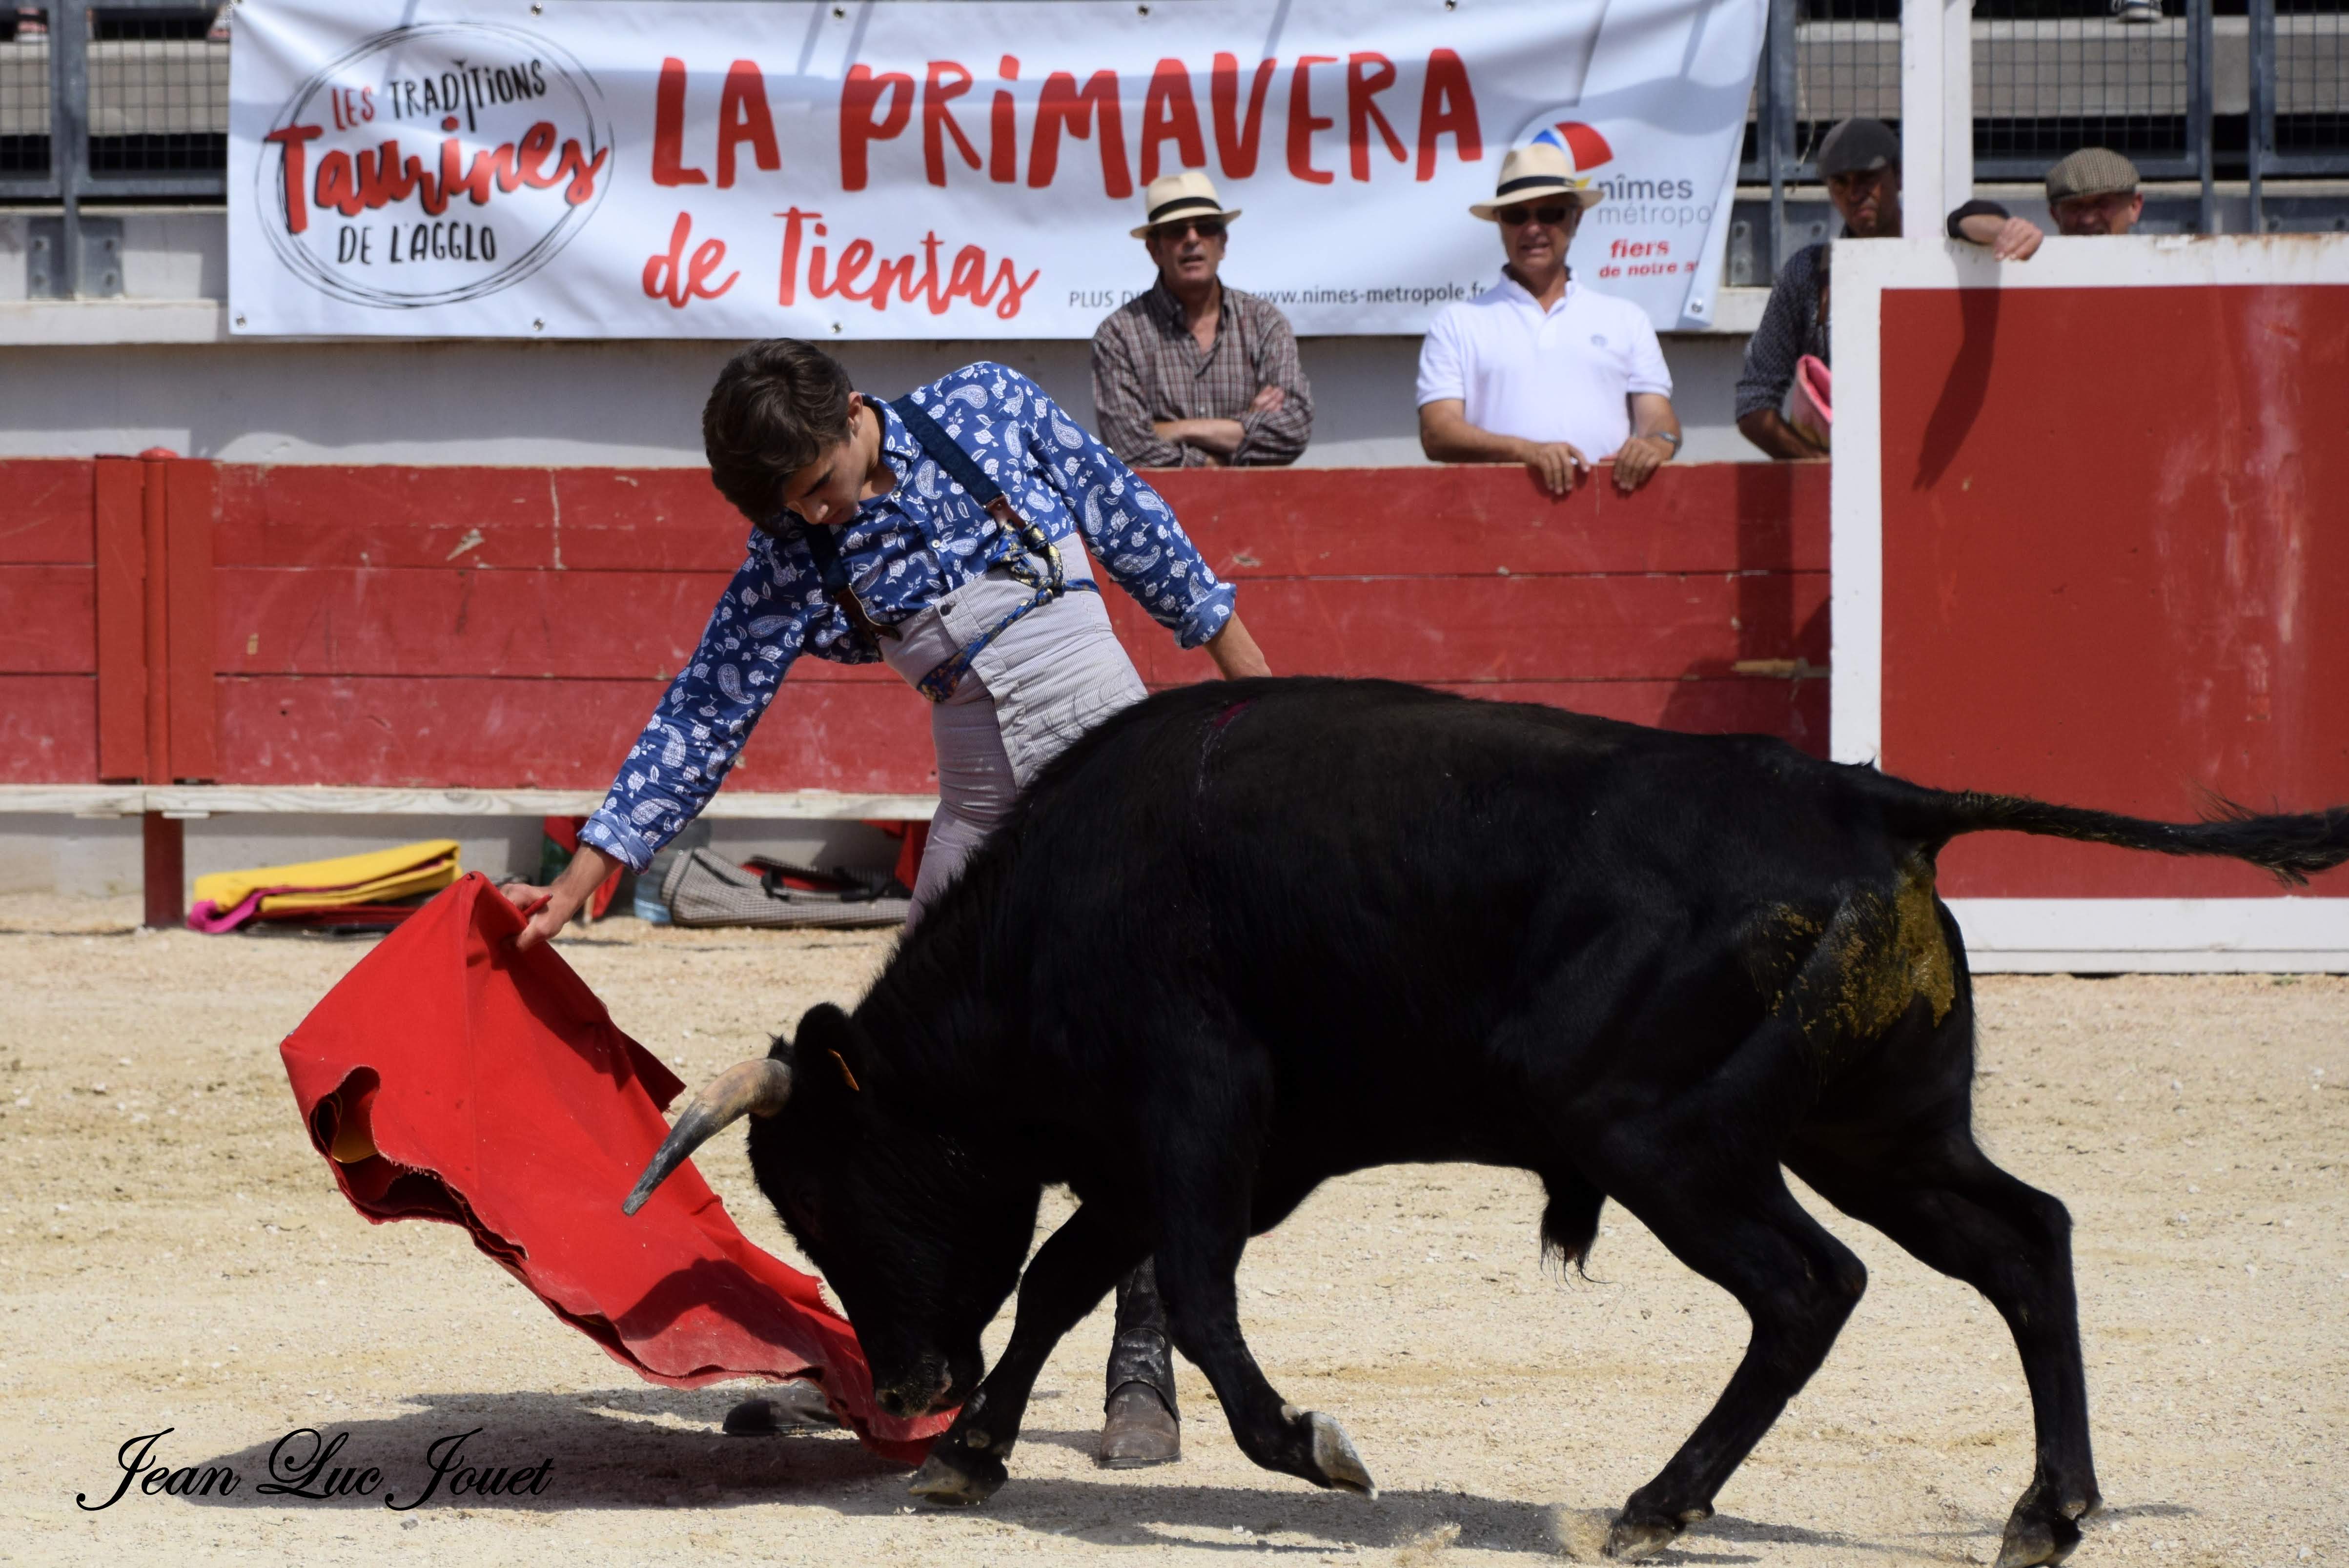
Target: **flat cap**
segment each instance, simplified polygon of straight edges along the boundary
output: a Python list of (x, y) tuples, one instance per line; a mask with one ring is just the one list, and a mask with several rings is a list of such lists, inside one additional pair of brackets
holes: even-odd
[(2045, 196), (2050, 203), (2076, 197), (2132, 193), (2139, 188), (2139, 172), (2134, 164), (2121, 153), (2101, 147), (2086, 147), (2075, 151), (2054, 165), (2045, 175)]
[(1900, 138), (1884, 122), (1870, 118), (1854, 117), (1838, 123), (1827, 132), (1819, 148), (1815, 166), (1822, 181), (1842, 174), (1898, 166), (1901, 160)]

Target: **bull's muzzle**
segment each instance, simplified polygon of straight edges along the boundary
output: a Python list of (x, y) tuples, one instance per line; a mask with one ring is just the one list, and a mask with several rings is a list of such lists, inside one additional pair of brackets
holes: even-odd
[(624, 1214), (634, 1216), (666, 1179), (705, 1141), (745, 1113), (763, 1118), (774, 1115), (787, 1104), (792, 1084), (789, 1065), (772, 1057), (744, 1061), (722, 1072), (706, 1086), (680, 1116), (623, 1204)]

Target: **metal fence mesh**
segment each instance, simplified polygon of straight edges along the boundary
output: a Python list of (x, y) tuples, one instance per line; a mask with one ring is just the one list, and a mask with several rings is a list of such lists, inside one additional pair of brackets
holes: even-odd
[(2276, 0), (2276, 78), (2274, 148), (2278, 153), (2331, 155), (2349, 160), (2349, 0)]
[(1797, 178), (1811, 179), (1818, 142), (1835, 123), (1855, 115), (1878, 119), (1897, 129), (1899, 121), (1900, 0), (1800, 0), (1795, 28), (1796, 48), (1794, 155), (1801, 168)]
[(223, 7), (202, 6), (182, 10), (92, 10), (88, 46), (89, 170), (94, 178), (213, 171), (225, 170), (229, 46)]
[(2185, 0), (1975, 0), (1972, 52), (1974, 139), (1978, 175), (1987, 178), (2030, 178), (2079, 146), (2100, 145), (2128, 154), (2150, 178), (2195, 173), (2189, 143), (2190, 36)]
[(52, 108), (47, 12), (41, 8), (0, 6), (0, 176), (46, 176), (49, 168), (49, 136)]

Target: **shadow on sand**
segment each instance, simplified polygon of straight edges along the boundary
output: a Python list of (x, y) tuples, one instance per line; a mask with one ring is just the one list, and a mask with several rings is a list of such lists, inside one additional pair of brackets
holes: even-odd
[[(262, 1492), (280, 1436), (192, 1461), (196, 1467), (226, 1466), (241, 1478), (236, 1492), (185, 1500), (219, 1510), (385, 1509), (387, 1499), (410, 1505), (433, 1475), (426, 1456), (436, 1441), (469, 1431), (460, 1463), (517, 1470), (548, 1461), (547, 1483), (536, 1496), (450, 1496), (445, 1482), (423, 1507), (555, 1514), (592, 1509), (719, 1510), (781, 1503), (827, 1508), (844, 1518), (903, 1514), (915, 1507), (904, 1490), (908, 1469), (868, 1453), (843, 1431), (802, 1427), (771, 1438), (726, 1438), (719, 1425), (746, 1388), (732, 1385), (698, 1390), (609, 1389), (572, 1395), (429, 1393), (410, 1397), (415, 1409), (397, 1417), (341, 1422), (295, 1418), (330, 1439), (347, 1434), (326, 1470), (379, 1468), (383, 1480), (371, 1495), (301, 1498)], [(1557, 1554), (1551, 1506), (1446, 1491), (1389, 1491), (1371, 1502), (1268, 1476), (1261, 1487), (1138, 1485), (1106, 1471), (1096, 1478), (1018, 1477), (982, 1510), (984, 1518), (1034, 1532), (1108, 1546), (1165, 1547), (1176, 1538), (1191, 1549), (1221, 1547), (1226, 1535), (1231, 1551), (1276, 1554), (1398, 1547), (1456, 1524), (1459, 1549)], [(1656, 1562), (1727, 1565), (1762, 1561), (1751, 1548), (1810, 1544), (1865, 1553), (1896, 1553), (1892, 1544), (1725, 1515), (1710, 1520)], [(1098, 1435), (1091, 1429), (1030, 1429), (1022, 1442), (1090, 1453)], [(279, 1451), (279, 1473), (302, 1468), (317, 1443), (303, 1438)], [(154, 1459), (178, 1469), (191, 1460), (159, 1444)], [(329, 1491), (324, 1472), (310, 1488)]]

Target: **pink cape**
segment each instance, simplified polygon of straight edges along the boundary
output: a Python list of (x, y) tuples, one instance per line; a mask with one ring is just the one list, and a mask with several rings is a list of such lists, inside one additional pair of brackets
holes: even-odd
[(633, 1219), (619, 1205), (668, 1130), (661, 1113), (683, 1086), (655, 1057), (615, 1026), (602, 1004), (550, 945), (518, 954), (510, 944), (523, 919), (481, 874), (469, 874), (415, 913), (348, 973), (281, 1046), (302, 1119), (346, 1197), (373, 1222), (419, 1216), (464, 1226), (479, 1248), (528, 1286), (558, 1315), (648, 1381), (687, 1387), (738, 1377), (816, 1378), (843, 1420), (874, 1450), (915, 1463), (949, 1416), (899, 1421), (874, 1406), (869, 1373), (850, 1325), (823, 1299), (821, 1285), (745, 1240), (691, 1163), (680, 1167)]

